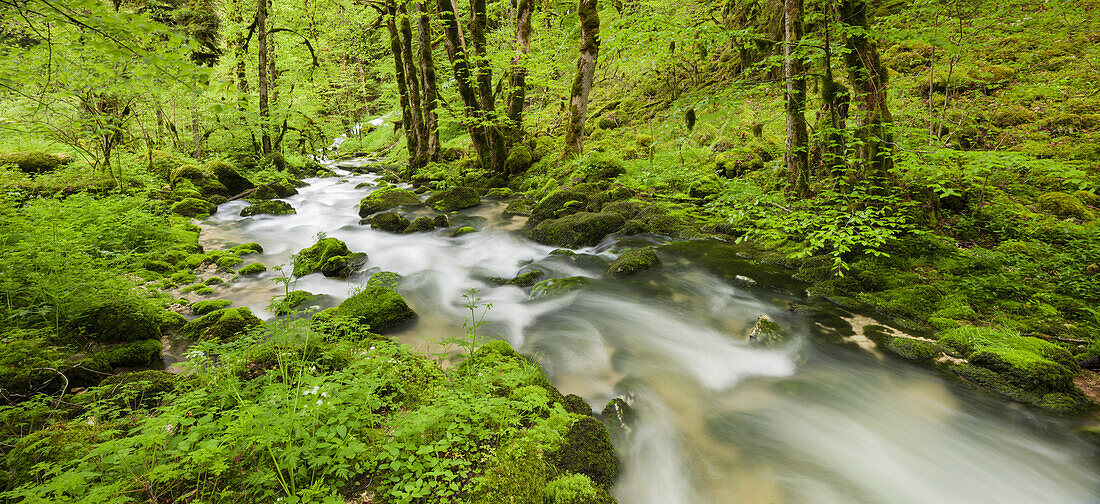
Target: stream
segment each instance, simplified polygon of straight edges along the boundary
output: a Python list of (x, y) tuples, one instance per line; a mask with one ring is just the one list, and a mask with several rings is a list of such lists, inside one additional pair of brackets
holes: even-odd
[[(306, 180), (298, 195), (287, 198), (297, 215), (239, 217), (244, 201), (228, 202), (203, 223), (202, 244), (209, 249), (257, 241), (265, 252), (245, 258), (267, 264), (269, 272), (230, 284), (219, 295), (268, 319), (274, 315), (266, 309), (270, 297), (284, 293), (276, 266), (289, 264), (290, 255), (313, 244), (319, 232), (344, 241), (352, 251), (366, 252), (370, 258), (363, 273), (347, 281), (312, 274), (297, 280), (294, 288), (322, 295), (316, 303), (320, 308), (336, 305), (376, 270), (393, 271), (403, 276), (400, 291), (420, 317), (391, 336), (420, 350), (433, 351), (432, 340), (462, 333), (461, 323), (469, 315), (461, 295), (476, 287), (483, 302), (492, 303), (480, 333), (509, 341), (518, 351), (535, 355), (561, 393), (583, 396), (598, 413), (611, 398), (626, 397), (638, 417), (626, 440), (615, 446), (624, 465), (613, 492), (622, 504), (741, 503), (1100, 503), (1100, 465), (1085, 441), (1072, 433), (1069, 422), (998, 400), (943, 377), (934, 370), (850, 345), (831, 344), (822, 335), (838, 316), (790, 308), (804, 300), (804, 286), (781, 272), (740, 259), (729, 244), (675, 241), (660, 236), (610, 237), (598, 246), (563, 255), (521, 236), (525, 218), (503, 218), (504, 202), (485, 200), (481, 206), (451, 215), (452, 226), (471, 225), (479, 231), (455, 238), (446, 230), (406, 235), (379, 232), (359, 224), (358, 201), (372, 190), (378, 175), (349, 173), (336, 165), (338, 177)], [(592, 280), (583, 288), (561, 297), (533, 300), (520, 287), (491, 283), (487, 277), (509, 278), (536, 267), (550, 277), (585, 276)], [(612, 280), (602, 277), (607, 266), (623, 249), (654, 244), (664, 267), (634, 277)], [(752, 347), (745, 337), (758, 315), (767, 314), (792, 331), (795, 340), (776, 348)], [(436, 213), (425, 207), (404, 214), (409, 217)]]

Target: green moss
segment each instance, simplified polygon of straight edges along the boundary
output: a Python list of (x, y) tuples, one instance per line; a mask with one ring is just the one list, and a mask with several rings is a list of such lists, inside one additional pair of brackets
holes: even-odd
[(191, 308), (195, 315), (203, 315), (218, 310), (223, 309), (231, 305), (233, 301), (221, 299), (209, 300), (198, 301), (192, 304)]
[(1040, 339), (1021, 336), (1009, 330), (965, 326), (940, 333), (940, 344), (956, 355), (967, 358), (971, 363), (1001, 374), (1013, 385), (1032, 391), (1053, 392), (1065, 392), (1073, 390), (1072, 376), (1079, 370), (1077, 363), (1068, 352), (1053, 344)]
[(908, 360), (918, 361), (931, 359), (935, 357), (938, 352), (938, 348), (936, 344), (932, 342), (914, 338), (896, 337), (891, 337), (886, 343), (885, 348), (890, 351)]
[(750, 329), (747, 338), (752, 343), (764, 346), (773, 346), (781, 344), (789, 339), (789, 334), (777, 323), (772, 318), (765, 314), (761, 314), (757, 318), (753, 325)]
[(271, 200), (269, 201), (263, 201), (254, 203), (247, 207), (241, 210), (240, 215), (243, 216), (268, 215), (283, 215), (296, 214), (296, 210), (287, 202), (279, 200)]
[(1079, 199), (1083, 203), (1089, 206), (1096, 207), (1100, 206), (1100, 195), (1098, 195), (1093, 192), (1082, 190), (1078, 190), (1073, 193), (1073, 196)]
[(469, 226), (465, 226), (457, 229), (451, 233), (451, 237), (457, 237), (462, 236), (466, 234), (473, 233), (477, 231), (475, 228)]
[(505, 161), (505, 168), (508, 174), (518, 174), (526, 172), (530, 167), (533, 161), (532, 151), (525, 144), (518, 144), (511, 149)]
[(347, 256), (349, 251), (345, 243), (335, 238), (326, 237), (319, 240), (313, 245), (300, 251), (295, 256), (293, 262), (293, 276), (300, 277), (316, 272), (321, 271), (324, 266), (329, 259), (339, 256)]
[(403, 232), (407, 234), (414, 233), (431, 231), (435, 229), (435, 224), (432, 218), (427, 216), (420, 216), (413, 220), (406, 228)]
[(575, 248), (596, 245), (607, 235), (621, 229), (625, 223), (625, 219), (619, 214), (608, 212), (594, 213), (582, 212), (561, 218), (540, 222), (532, 231), (531, 238), (540, 243), (554, 246)]
[(556, 468), (560, 470), (584, 475), (603, 488), (609, 488), (619, 471), (619, 464), (607, 430), (602, 423), (591, 417), (582, 417), (571, 426), (560, 449), (552, 453), (548, 457)]
[(583, 193), (571, 190), (558, 190), (550, 193), (540, 201), (531, 211), (531, 222), (536, 223), (561, 215), (567, 204), (574, 201), (581, 202), (587, 201), (587, 196)]
[(427, 199), (427, 204), (438, 211), (445, 212), (449, 212), (478, 206), (481, 202), (477, 191), (471, 188), (465, 187), (457, 187), (437, 192)]
[(401, 233), (408, 228), (411, 223), (408, 219), (394, 212), (387, 212), (374, 215), (370, 218), (369, 222), (372, 228), (393, 233)]
[(257, 275), (266, 271), (267, 271), (267, 267), (262, 263), (257, 262), (246, 265), (240, 268), (237, 272), (239, 275), (246, 276), (250, 276)]
[(232, 267), (242, 263), (244, 260), (234, 254), (230, 254), (218, 258), (214, 263), (221, 269), (229, 269)]
[(402, 277), (398, 273), (387, 271), (380, 271), (371, 275), (368, 279), (365, 285), (370, 286), (377, 286), (396, 291), (397, 287), (400, 285)]
[(394, 187), (384, 187), (374, 191), (360, 201), (359, 217), (366, 217), (381, 211), (397, 207), (403, 205), (422, 205), (422, 203), (416, 195), (409, 191)]
[(402, 296), (394, 291), (380, 286), (368, 286), (346, 300), (338, 307), (338, 314), (343, 317), (353, 318), (369, 326), (372, 331), (383, 331), (413, 319), (417, 315), (408, 305)]
[(149, 300), (127, 296), (122, 296), (86, 310), (75, 317), (70, 324), (71, 328), (95, 340), (105, 342), (127, 342), (160, 337), (162, 310)]
[(501, 447), (472, 490), (469, 501), (474, 504), (496, 504), (506, 502), (512, 504), (543, 504), (543, 489), (546, 485), (547, 469), (538, 445), (525, 438), (519, 438)]
[(1040, 196), (1038, 200), (1038, 205), (1041, 210), (1048, 212), (1059, 217), (1075, 217), (1084, 219), (1091, 218), (1091, 213), (1081, 200), (1076, 197), (1076, 196), (1060, 192), (1049, 192)]
[(234, 167), (223, 161), (211, 161), (203, 166), (204, 171), (212, 174), (225, 189), (225, 196), (234, 196), (254, 187), (254, 185), (237, 171)]
[(11, 164), (16, 166), (21, 172), (31, 174), (41, 174), (55, 171), (59, 167), (72, 161), (68, 155), (60, 154), (51, 154), (40, 152), (25, 152), (20, 152), (0, 153), (0, 165), (4, 165)]
[(571, 473), (562, 475), (549, 482), (544, 491), (544, 497), (549, 504), (609, 504), (616, 501), (609, 496), (605, 490), (598, 488), (587, 475)]
[(64, 423), (58, 422), (47, 428), (36, 431), (14, 441), (14, 446), (6, 453), (5, 460), (9, 475), (5, 482), (9, 488), (14, 488), (23, 484), (43, 481), (47, 476), (49, 467), (55, 467), (59, 464), (68, 464), (83, 457), (94, 445), (102, 429), (82, 422), (74, 422)]
[(485, 198), (490, 199), (506, 199), (512, 197), (514, 193), (513, 193), (512, 189), (504, 187), (506, 188), (495, 188), (491, 189), (486, 193)]
[(337, 256), (328, 258), (322, 266), (321, 273), (326, 277), (330, 277), (347, 278), (359, 270), (368, 260), (367, 254), (363, 253), (350, 253), (343, 256)]
[(533, 286), (529, 295), (531, 299), (539, 299), (559, 296), (583, 287), (589, 284), (590, 280), (584, 277), (577, 276), (564, 278), (544, 280), (537, 283)]
[(290, 314), (295, 309), (300, 307), (307, 302), (316, 298), (315, 294), (302, 290), (294, 290), (272, 303), (272, 307), (277, 315), (281, 316)]
[(147, 366), (159, 361), (162, 347), (159, 339), (148, 339), (137, 341), (110, 346), (97, 351), (89, 357), (89, 361), (97, 363), (97, 367), (112, 369), (120, 367)]
[(172, 211), (177, 214), (187, 217), (194, 217), (202, 215), (210, 215), (216, 211), (217, 206), (204, 200), (193, 198), (186, 198), (172, 206)]
[(609, 267), (606, 271), (606, 275), (611, 277), (626, 276), (635, 274), (655, 267), (660, 265), (660, 260), (653, 249), (649, 248), (644, 249), (628, 250), (620, 255)]
[(107, 404), (119, 410), (135, 410), (139, 408), (152, 408), (159, 405), (164, 395), (174, 390), (180, 377), (160, 370), (144, 370), (117, 374), (106, 378), (96, 387), (79, 397), (80, 402), (85, 403), (99, 402)]
[(246, 307), (239, 307), (220, 310), (209, 313), (189, 322), (179, 331), (178, 335), (183, 338), (192, 341), (210, 340), (227, 341), (234, 339), (250, 329), (260, 326), (262, 322)]
[(502, 213), (502, 215), (506, 217), (519, 216), (530, 216), (532, 211), (531, 208), (531, 202), (524, 198), (519, 198), (510, 202), (506, 207)]

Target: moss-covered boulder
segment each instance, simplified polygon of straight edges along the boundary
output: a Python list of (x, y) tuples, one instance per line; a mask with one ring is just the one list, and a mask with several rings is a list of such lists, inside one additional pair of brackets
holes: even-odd
[(1053, 392), (1068, 392), (1074, 390), (1073, 377), (1079, 370), (1078, 364), (1067, 351), (1049, 342), (1035, 338), (1021, 336), (1009, 330), (965, 326), (940, 333), (940, 345), (955, 356), (966, 358), (971, 364), (983, 367), (1001, 375), (1010, 383), (1027, 390), (1046, 393)]
[(763, 346), (773, 346), (784, 342), (787, 338), (787, 334), (779, 324), (766, 314), (760, 314), (746, 337), (752, 343)]
[(267, 271), (267, 267), (262, 263), (257, 262), (246, 265), (240, 268), (237, 272), (239, 275), (246, 276), (251, 276), (258, 275), (262, 273)]
[(433, 218), (426, 216), (420, 216), (413, 220), (406, 228), (403, 232), (407, 234), (422, 232), (428, 232), (434, 230), (436, 226)]
[(361, 291), (350, 297), (339, 305), (337, 313), (341, 316), (355, 319), (364, 324), (368, 325), (372, 331), (382, 331), (404, 323), (414, 318), (416, 314), (408, 305), (402, 296), (393, 290), (380, 286), (367, 286)]
[(209, 215), (214, 213), (217, 209), (217, 205), (201, 199), (195, 198), (185, 198), (177, 203), (172, 207), (172, 211), (177, 214), (187, 217), (195, 217), (201, 215)]
[(594, 213), (582, 212), (561, 218), (548, 220), (539, 223), (532, 231), (531, 238), (540, 243), (554, 246), (575, 248), (596, 245), (607, 235), (621, 229), (626, 221), (620, 214), (608, 212)]
[(261, 245), (255, 242), (247, 243), (235, 246), (229, 249), (229, 252), (234, 254), (240, 256), (256, 253), (262, 253), (263, 249)]
[(530, 299), (539, 299), (559, 296), (583, 287), (591, 283), (588, 278), (577, 276), (564, 278), (544, 280), (533, 285), (529, 295)]
[(922, 339), (906, 337), (890, 337), (886, 342), (884, 346), (887, 350), (905, 359), (915, 361), (920, 361), (929, 360), (935, 358), (938, 353), (938, 347), (936, 343)]
[(227, 254), (216, 259), (215, 263), (219, 269), (225, 270), (229, 270), (233, 267), (243, 262), (244, 260), (234, 254)]
[(609, 267), (606, 272), (607, 276), (613, 277), (633, 275), (639, 272), (653, 268), (660, 265), (660, 261), (654, 250), (650, 248), (629, 250), (620, 255)]
[(247, 200), (254, 202), (259, 202), (271, 200), (278, 198), (278, 195), (273, 188), (265, 184), (255, 188), (247, 198)]
[(218, 299), (216, 300), (204, 300), (193, 303), (190, 307), (195, 315), (203, 315), (215, 311), (226, 308), (232, 304), (232, 301), (223, 299)]
[(289, 314), (296, 309), (300, 308), (308, 302), (316, 298), (316, 295), (304, 290), (294, 290), (273, 302), (272, 307), (277, 315), (281, 316)]
[(421, 205), (423, 204), (415, 194), (409, 191), (392, 186), (378, 189), (369, 194), (360, 201), (359, 216), (366, 217), (381, 211), (388, 210), (403, 205)]
[(220, 341), (229, 341), (238, 337), (253, 328), (263, 324), (247, 307), (239, 307), (220, 310), (209, 313), (189, 322), (178, 332), (178, 336), (191, 341), (211, 340)]
[(427, 204), (438, 211), (445, 212), (450, 212), (475, 207), (481, 204), (480, 196), (476, 190), (468, 187), (455, 187), (455, 188), (438, 191), (428, 198)]
[(387, 212), (374, 215), (369, 220), (371, 227), (379, 230), (394, 233), (402, 233), (408, 228), (411, 223), (408, 219), (394, 212)]
[(505, 168), (508, 173), (513, 175), (526, 172), (530, 167), (533, 161), (532, 153), (528, 146), (522, 144), (518, 144), (510, 150), (505, 161)]
[(508, 284), (520, 287), (529, 287), (534, 285), (542, 279), (546, 274), (542, 271), (537, 269), (522, 273), (516, 276), (509, 281)]
[(571, 426), (561, 447), (556, 451), (549, 454), (549, 458), (554, 466), (560, 470), (584, 475), (605, 489), (609, 488), (619, 471), (619, 462), (615, 454), (608, 431), (600, 421), (591, 417), (582, 417)]
[(292, 275), (299, 277), (321, 271), (327, 262), (334, 257), (347, 256), (350, 252), (344, 242), (335, 238), (326, 237), (321, 239), (313, 245), (300, 251), (294, 258)]
[(451, 233), (451, 237), (457, 237), (476, 232), (477, 230), (470, 226), (464, 226), (457, 229)]
[(121, 367), (148, 366), (160, 360), (160, 353), (163, 348), (159, 339), (146, 339), (142, 340), (111, 345), (98, 350), (88, 358), (88, 367), (99, 370), (109, 370)]
[(1083, 219), (1091, 217), (1091, 213), (1082, 201), (1073, 195), (1061, 192), (1049, 192), (1040, 196), (1038, 200), (1038, 205), (1041, 210), (1063, 218), (1068, 217), (1074, 217)]
[(489, 190), (485, 195), (485, 199), (506, 199), (512, 197), (514, 193), (511, 188), (503, 187), (501, 188), (494, 188)]
[(51, 154), (40, 152), (12, 152), (8, 153), (0, 153), (0, 165), (15, 165), (21, 172), (31, 174), (39, 174), (51, 172), (62, 166), (71, 162), (72, 158), (64, 154)]
[(70, 322), (70, 328), (75, 330), (94, 340), (104, 342), (126, 342), (159, 338), (161, 333), (162, 310), (152, 303), (144, 299), (123, 296), (117, 299), (112, 299), (79, 314)]
[(450, 227), (451, 221), (447, 214), (439, 214), (432, 218), (432, 222), (435, 227), (439, 228), (443, 228)]
[(347, 278), (359, 271), (368, 260), (367, 254), (363, 253), (350, 253), (346, 255), (331, 257), (325, 261), (320, 270), (324, 277), (329, 277)]
[(248, 179), (243, 176), (232, 166), (222, 161), (212, 161), (204, 166), (205, 171), (213, 175), (226, 190), (225, 196), (231, 197), (237, 195), (255, 187)]
[(506, 217), (521, 216), (530, 216), (532, 206), (530, 201), (524, 198), (519, 198), (510, 202), (503, 211), (502, 215)]
[(580, 203), (576, 210), (579, 211), (585, 207), (588, 196), (580, 192), (569, 190), (558, 190), (550, 193), (537, 203), (530, 213), (530, 221), (534, 224), (549, 219), (566, 215), (563, 211), (569, 203), (574, 202)]
[(264, 201), (256, 202), (241, 210), (240, 215), (243, 216), (268, 215), (283, 215), (296, 214), (296, 210), (287, 202), (279, 200)]

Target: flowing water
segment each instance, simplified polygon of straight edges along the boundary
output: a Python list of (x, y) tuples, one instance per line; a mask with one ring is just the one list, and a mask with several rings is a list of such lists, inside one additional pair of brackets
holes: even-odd
[[(272, 268), (289, 262), (290, 255), (312, 244), (318, 232), (343, 240), (353, 250), (369, 254), (368, 270), (347, 282), (317, 274), (299, 279), (294, 287), (321, 295), (319, 308), (338, 304), (374, 270), (394, 271), (404, 276), (400, 290), (420, 317), (394, 335), (402, 342), (430, 350), (431, 340), (459, 333), (467, 312), (461, 295), (473, 287), (491, 305), (482, 331), (506, 340), (522, 352), (535, 354), (562, 393), (578, 393), (598, 411), (612, 398), (623, 397), (633, 404), (637, 419), (627, 437), (616, 444), (624, 467), (614, 491), (621, 503), (1100, 503), (1100, 470), (1093, 452), (1061, 421), (986, 397), (925, 368), (846, 345), (827, 343), (838, 317), (791, 309), (805, 288), (781, 273), (740, 259), (732, 247), (711, 243), (675, 243), (658, 236), (637, 236), (562, 255), (521, 236), (523, 219), (502, 218), (503, 203), (486, 201), (482, 206), (451, 216), (453, 225), (472, 225), (480, 231), (452, 239), (448, 231), (403, 235), (378, 232), (359, 224), (358, 201), (372, 190), (377, 176), (338, 172), (340, 177), (313, 180), (289, 201), (297, 215), (238, 217), (245, 202), (228, 202), (203, 224), (203, 245), (215, 249), (255, 240), (265, 249), (256, 259)], [(535, 267), (550, 277), (586, 276), (591, 282), (566, 296), (532, 301), (521, 288), (490, 283), (488, 277), (510, 277)], [(268, 318), (268, 299), (283, 292), (276, 270), (235, 283), (221, 295)], [(656, 244), (664, 268), (624, 280), (604, 280), (603, 270), (622, 249)], [(746, 343), (746, 333), (759, 314), (768, 314), (790, 329), (795, 339), (780, 348), (760, 348)], [(430, 215), (423, 207), (405, 214)]]

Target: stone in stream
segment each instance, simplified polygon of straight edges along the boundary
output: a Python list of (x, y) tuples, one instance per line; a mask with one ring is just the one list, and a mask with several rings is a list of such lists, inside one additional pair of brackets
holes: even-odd
[(410, 226), (410, 221), (406, 218), (394, 212), (387, 212), (372, 216), (368, 221), (372, 228), (393, 233), (401, 233)]
[(532, 288), (529, 295), (530, 299), (534, 300), (544, 298), (554, 297), (562, 295), (582, 287), (586, 285), (590, 282), (588, 278), (577, 276), (564, 278), (544, 280), (536, 283)]
[(597, 245), (606, 235), (615, 232), (622, 228), (626, 221), (620, 214), (608, 212), (595, 213), (582, 212), (556, 219), (552, 219), (541, 222), (532, 230), (531, 237), (537, 242), (548, 245), (574, 248)]
[(407, 234), (422, 232), (428, 232), (434, 230), (436, 226), (434, 221), (431, 217), (425, 216), (420, 216), (413, 220), (406, 228), (403, 232)]
[(631, 275), (653, 268), (660, 265), (660, 261), (653, 249), (649, 248), (629, 250), (621, 254), (610, 266), (606, 271), (606, 275), (610, 277), (615, 277)]
[(366, 264), (368, 257), (366, 253), (357, 252), (359, 253), (350, 253), (346, 255), (330, 257), (322, 266), (320, 272), (326, 277), (330, 277), (347, 278), (354, 274)]
[(598, 419), (588, 416), (579, 419), (570, 427), (560, 448), (548, 454), (549, 460), (560, 470), (586, 475), (595, 483), (604, 489), (608, 489), (619, 472), (619, 464), (607, 429)]
[(239, 307), (220, 310), (209, 313), (189, 322), (179, 330), (178, 336), (184, 339), (192, 341), (210, 340), (221, 341), (229, 341), (238, 337), (245, 332), (263, 324), (247, 307)]
[(580, 192), (569, 190), (558, 190), (552, 192), (546, 196), (535, 205), (530, 214), (530, 220), (532, 224), (538, 223), (551, 218), (564, 216), (563, 211), (566, 211), (569, 203), (574, 202), (578, 203), (577, 209), (583, 209), (588, 196)]
[(366, 254), (350, 252), (345, 243), (337, 239), (327, 237), (321, 239), (312, 246), (302, 250), (295, 256), (293, 266), (293, 276), (300, 277), (319, 271), (328, 276), (337, 276), (344, 277), (349, 276), (366, 262), (367, 258)]
[(510, 201), (504, 210), (503, 209), (502, 215), (506, 217), (521, 216), (531, 216), (531, 202), (523, 197)]
[(415, 318), (416, 314), (408, 305), (402, 296), (391, 289), (378, 285), (368, 285), (364, 289), (350, 297), (338, 306), (336, 312), (337, 316), (351, 318), (368, 325), (371, 331), (383, 331), (401, 324)]
[(245, 217), (259, 215), (283, 215), (296, 214), (296, 210), (287, 202), (278, 200), (271, 200), (269, 201), (262, 201), (253, 203), (249, 206), (241, 210), (240, 216)]
[(418, 206), (423, 204), (417, 196), (411, 192), (406, 190), (394, 187), (383, 187), (369, 194), (360, 201), (359, 217), (365, 217), (386, 210), (403, 205), (413, 205)]
[(215, 212), (217, 208), (216, 205), (205, 200), (188, 197), (177, 203), (172, 207), (172, 211), (177, 214), (187, 217), (195, 217), (199, 215), (209, 215)]
[(753, 343), (764, 346), (773, 346), (781, 343), (785, 341), (787, 336), (779, 324), (775, 323), (767, 314), (760, 314), (750, 330), (748, 336), (748, 340)]
[(438, 211), (445, 212), (449, 212), (478, 206), (481, 202), (480, 197), (477, 191), (471, 188), (465, 187), (455, 187), (455, 188), (438, 191), (427, 199), (426, 203), (430, 206)]

